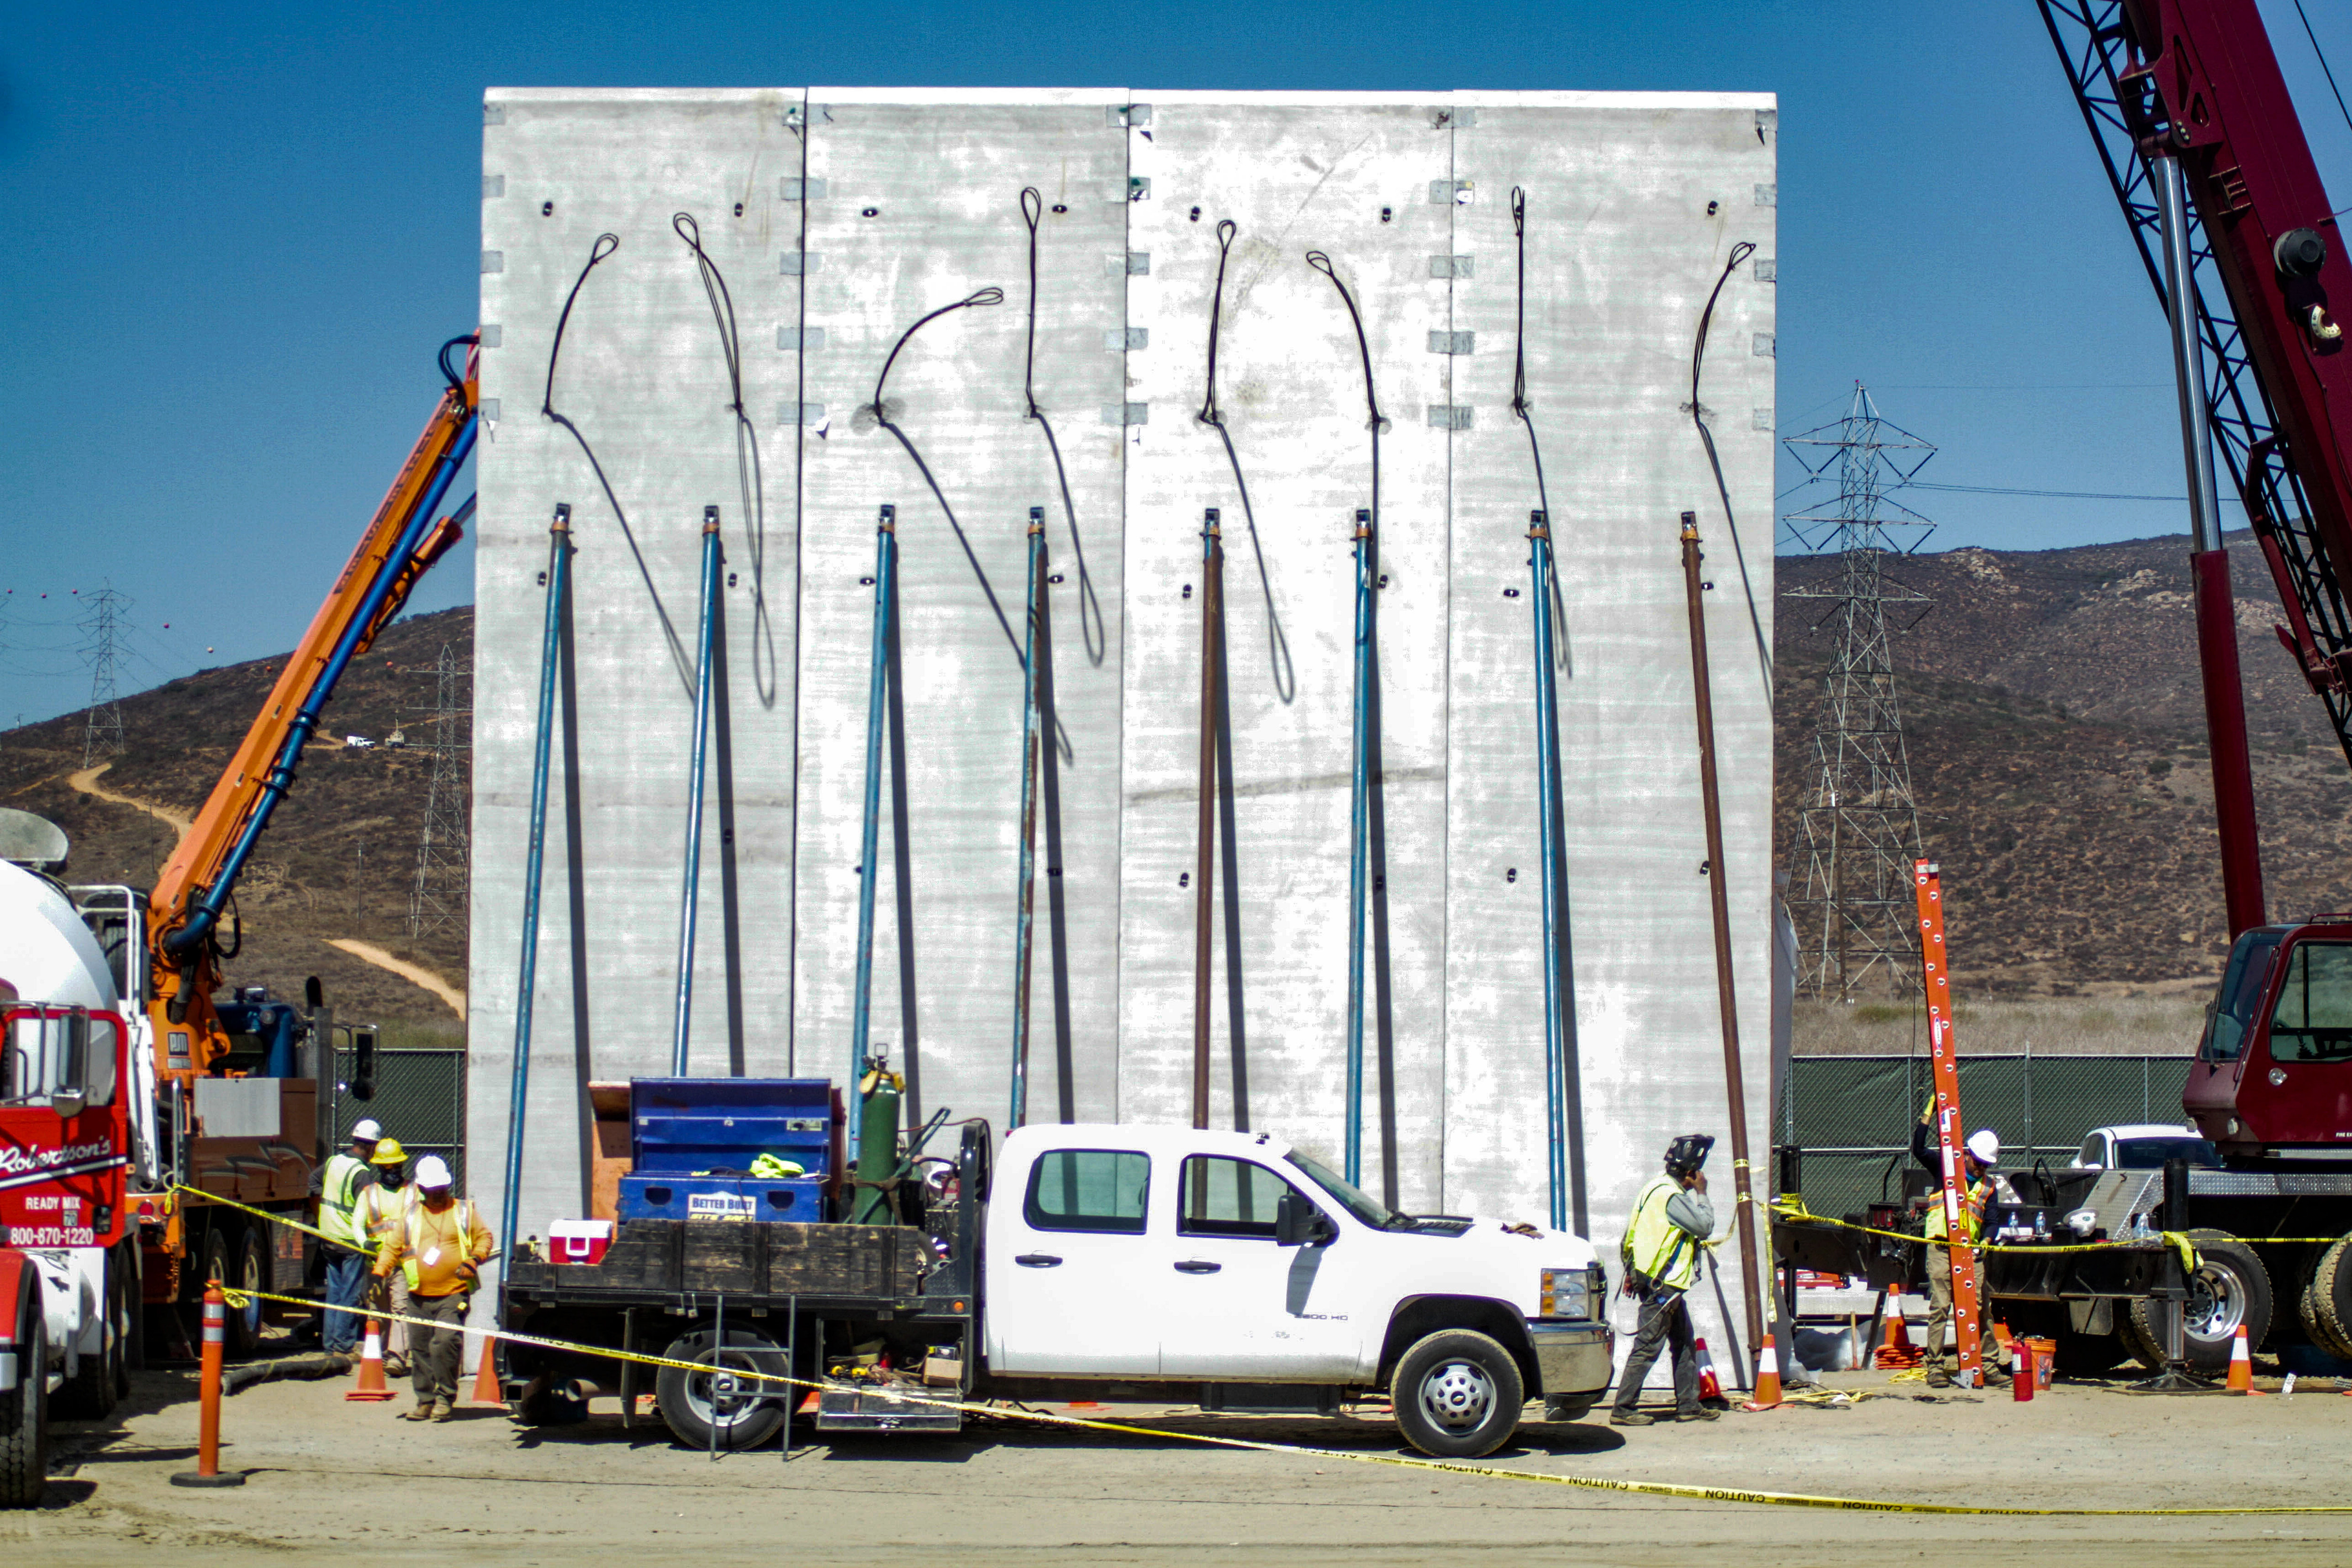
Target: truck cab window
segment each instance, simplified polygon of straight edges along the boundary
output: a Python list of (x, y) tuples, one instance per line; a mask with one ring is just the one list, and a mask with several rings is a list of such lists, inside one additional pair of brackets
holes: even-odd
[(1024, 1206), (1024, 1222), (1034, 1230), (1141, 1235), (1145, 1232), (1150, 1159), (1140, 1152), (1064, 1149), (1046, 1152), (1033, 1166)]
[(1195, 1155), (1186, 1159), (1181, 1169), (1178, 1228), (1181, 1235), (1275, 1238), (1276, 1207), (1284, 1193), (1296, 1190), (1280, 1176), (1263, 1166), (1240, 1159)]
[(2234, 1061), (2242, 1054), (2245, 1036), (2261, 996), (2272, 959), (2280, 940), (2279, 931), (2256, 930), (2242, 937), (2232, 952), (2209, 1017), (2206, 1033), (2199, 1052), (2200, 1060)]
[(2292, 948), (2271, 1026), (2270, 1048), (2273, 1061), (2335, 1062), (2352, 1060), (2352, 943), (2305, 942)]

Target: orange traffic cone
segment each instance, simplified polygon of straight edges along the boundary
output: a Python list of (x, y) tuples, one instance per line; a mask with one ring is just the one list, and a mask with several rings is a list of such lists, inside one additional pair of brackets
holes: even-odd
[(1695, 1342), (1695, 1355), (1697, 1366), (1700, 1395), (1703, 1401), (1719, 1400), (1723, 1398), (1723, 1391), (1705, 1340), (1701, 1338)]
[(472, 1396), (472, 1404), (504, 1408), (506, 1405), (503, 1385), (496, 1363), (495, 1337), (485, 1335)]
[(1758, 1360), (1755, 1394), (1750, 1408), (1769, 1408), (1778, 1406), (1781, 1402), (1782, 1396), (1774, 1337), (1766, 1335)]
[(1899, 1370), (1917, 1366), (1921, 1359), (1920, 1352), (1909, 1339), (1906, 1322), (1902, 1309), (1900, 1286), (1888, 1287), (1883, 1342), (1877, 1349), (1874, 1358), (1875, 1367), (1884, 1370)]
[(345, 1395), (347, 1402), (379, 1402), (390, 1400), (395, 1396), (386, 1384), (382, 1347), (382, 1323), (371, 1318), (366, 1322), (357, 1384)]
[(2236, 1329), (2232, 1343), (2231, 1356), (2227, 1377), (2227, 1392), (2250, 1395), (2253, 1394), (2252, 1367), (2246, 1327), (2242, 1324)]

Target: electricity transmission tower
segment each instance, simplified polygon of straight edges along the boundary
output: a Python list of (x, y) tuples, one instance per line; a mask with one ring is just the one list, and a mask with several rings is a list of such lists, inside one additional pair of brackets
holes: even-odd
[(86, 614), (78, 626), (86, 635), (80, 652), (89, 660), (92, 672), (91, 697), (86, 718), (84, 766), (121, 754), (126, 748), (118, 689), (118, 668), (121, 654), (122, 622), (132, 601), (107, 584), (85, 600)]
[(469, 838), (467, 812), (467, 785), (461, 756), (466, 749), (461, 724), (470, 710), (459, 705), (459, 686), (467, 674), (445, 643), (437, 659), (432, 776), (419, 844), (407, 930), (413, 940), (464, 919), (469, 874)]
[(1884, 419), (1859, 382), (1845, 416), (1783, 442), (1814, 480), (1834, 477), (1839, 495), (1780, 520), (1806, 551), (1838, 555), (1839, 570), (1833, 582), (1788, 592), (1788, 598), (1822, 601), (1827, 610), (1814, 625), (1832, 627), (1836, 646), (1825, 676), (1812, 747), (1812, 776), (1801, 820), (1801, 869), (1788, 901), (1800, 940), (1799, 994), (1850, 1001), (1865, 985), (1899, 995), (1919, 981), (1912, 868), (1921, 840), (1891, 655), (1888, 611), (1916, 609), (1910, 626), (1927, 611), (1929, 598), (1885, 575), (1884, 564), (1916, 551), (1934, 523), (1889, 499), (1933, 456), (1936, 447)]

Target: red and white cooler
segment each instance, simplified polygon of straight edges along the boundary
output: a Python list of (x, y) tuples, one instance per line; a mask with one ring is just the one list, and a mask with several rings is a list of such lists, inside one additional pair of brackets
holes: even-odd
[(559, 1265), (593, 1265), (601, 1262), (613, 1238), (614, 1228), (614, 1221), (592, 1219), (564, 1219), (551, 1222), (549, 1234), (550, 1261)]

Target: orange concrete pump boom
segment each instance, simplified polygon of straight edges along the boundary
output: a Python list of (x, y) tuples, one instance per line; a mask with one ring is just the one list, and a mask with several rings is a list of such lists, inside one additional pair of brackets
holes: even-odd
[(450, 364), (450, 351), (475, 340), (462, 336), (443, 346), (439, 365), (448, 384), (409, 457), (188, 833), (173, 852), (151, 896), (148, 912), (150, 995), (160, 1074), (201, 1075), (230, 1047), (210, 1002), (220, 979), (219, 924), (256, 843), (292, 784), (302, 753), (341, 674), (400, 611), (419, 575), (460, 538), (473, 502), (434, 523), (433, 515), (474, 445), (478, 401), (478, 351), (469, 350), (462, 377)]

